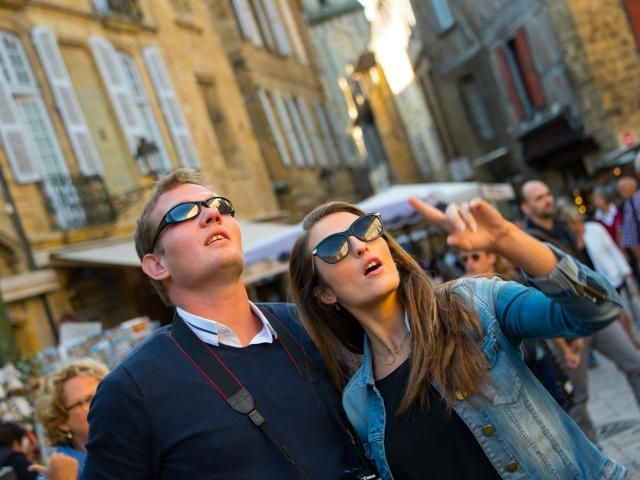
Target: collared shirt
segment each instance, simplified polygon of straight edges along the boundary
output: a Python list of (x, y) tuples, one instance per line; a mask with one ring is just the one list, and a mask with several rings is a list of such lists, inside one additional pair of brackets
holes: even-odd
[[(226, 326), (213, 320), (192, 314), (176, 306), (176, 312), (185, 322), (198, 337), (199, 339), (208, 344), (214, 346), (221, 344), (234, 347), (243, 347), (236, 333)], [(263, 343), (272, 343), (277, 334), (263, 313), (252, 302), (248, 302), (253, 313), (259, 318), (263, 325), (261, 330), (248, 344), (253, 345)]]

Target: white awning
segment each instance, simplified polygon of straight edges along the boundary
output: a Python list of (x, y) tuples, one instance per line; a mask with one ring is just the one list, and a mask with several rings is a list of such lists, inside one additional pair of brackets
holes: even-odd
[[(50, 263), (54, 265), (120, 267), (139, 267), (140, 263), (135, 249), (134, 240), (130, 237), (121, 237), (66, 246), (50, 253)], [(283, 231), (288, 231), (290, 226), (281, 224), (240, 221), (243, 250), (247, 251), (255, 244), (267, 238), (271, 238)]]

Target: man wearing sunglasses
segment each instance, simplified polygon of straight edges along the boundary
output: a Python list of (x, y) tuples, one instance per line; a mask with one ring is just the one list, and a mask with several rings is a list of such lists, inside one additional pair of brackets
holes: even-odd
[[(588, 379), (588, 350), (596, 350), (611, 360), (626, 376), (628, 382), (634, 392), (638, 405), (640, 405), (640, 354), (624, 330), (620, 322), (614, 322), (589, 337), (585, 337), (582, 342), (571, 339), (557, 338), (547, 343), (557, 358), (565, 367), (566, 372), (573, 386), (573, 404), (567, 412), (593, 442), (597, 441), (595, 429), (587, 408), (589, 396)], [(593, 264), (584, 246), (580, 250), (578, 239), (577, 232), (573, 232), (567, 223), (555, 215), (555, 200), (548, 186), (541, 181), (533, 180), (524, 184), (521, 190), (522, 202), (520, 207), (527, 217), (525, 227), (526, 232), (540, 240), (550, 242), (593, 268)]]
[[(138, 221), (136, 247), (144, 271), (165, 303), (176, 308), (173, 327), (162, 328), (124, 360), (99, 386), (89, 414), (90, 429), (85, 479), (222, 479), (289, 478), (336, 479), (359, 462), (344, 427), (332, 415), (339, 407), (339, 399), (322, 368), (317, 351), (286, 305), (255, 305), (250, 302), (242, 280), (243, 260), (240, 230), (231, 201), (211, 191), (194, 171), (180, 169), (158, 182)], [(176, 322), (186, 325), (190, 333), (252, 396), (255, 405), (269, 426), (269, 435), (253, 424), (257, 420), (233, 410), (218, 379), (209, 377), (199, 358), (190, 356), (181, 344), (175, 330)], [(274, 329), (273, 321), (285, 326), (303, 347), (320, 378), (313, 382), (301, 375), (283, 340)]]

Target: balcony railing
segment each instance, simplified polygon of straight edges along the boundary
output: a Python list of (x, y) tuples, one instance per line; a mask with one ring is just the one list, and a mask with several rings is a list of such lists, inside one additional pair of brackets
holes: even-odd
[(64, 231), (76, 228), (111, 223), (118, 217), (103, 180), (101, 176), (85, 176), (49, 175), (40, 183), (51, 214), (55, 217), (58, 227)]
[(114, 15), (136, 21), (142, 21), (143, 17), (143, 13), (138, 0), (93, 0), (94, 7), (99, 15), (103, 16)]

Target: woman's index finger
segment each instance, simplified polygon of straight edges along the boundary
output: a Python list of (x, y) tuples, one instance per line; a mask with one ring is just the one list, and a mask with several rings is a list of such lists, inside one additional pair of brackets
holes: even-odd
[(417, 198), (418, 197), (411, 196), (408, 201), (410, 205), (428, 221), (432, 223), (436, 224), (444, 228), (446, 227), (447, 221), (445, 214), (440, 210), (432, 206)]

